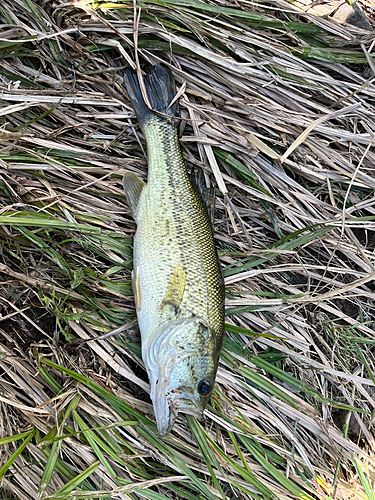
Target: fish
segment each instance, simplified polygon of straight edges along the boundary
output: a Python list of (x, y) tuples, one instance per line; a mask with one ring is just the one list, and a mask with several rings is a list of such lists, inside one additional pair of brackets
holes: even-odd
[(145, 104), (136, 72), (130, 69), (125, 70), (124, 85), (146, 141), (148, 160), (147, 184), (132, 172), (127, 172), (123, 178), (124, 192), (137, 226), (134, 238), (132, 281), (136, 312), (141, 336), (142, 356), (150, 382), (150, 396), (152, 401), (159, 435), (166, 436), (171, 430), (179, 413), (188, 414), (200, 419), (214, 388), (224, 330), (224, 289), (222, 273), (215, 245), (212, 226), (202, 197), (192, 182), (183, 158), (178, 137), (179, 107), (173, 76), (167, 68), (158, 64), (148, 69), (143, 79), (144, 86), (151, 109)]

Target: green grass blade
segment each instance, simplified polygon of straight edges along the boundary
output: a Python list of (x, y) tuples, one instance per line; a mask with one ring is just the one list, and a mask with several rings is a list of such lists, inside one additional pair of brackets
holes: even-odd
[(238, 437), (255, 458), (279, 484), (283, 486), (294, 495), (298, 498), (302, 500), (315, 500), (312, 496), (307, 493), (289, 479), (278, 469), (273, 465), (258, 451), (254, 445), (250, 443), (249, 439), (243, 436), (239, 435)]
[(212, 480), (223, 499), (226, 500), (226, 498), (212, 466), (213, 465), (216, 469), (218, 471), (222, 473), (223, 472), (220, 464), (213, 453), (209, 445), (209, 441), (206, 433), (198, 421), (193, 417), (189, 415), (185, 415), (195, 441), (198, 445), (209, 472)]
[(0, 438), (0, 445), (2, 445), (17, 441), (26, 438), (30, 435), (30, 431), (25, 432), (14, 435), (8, 436), (9, 437)]
[(85, 470), (76, 476), (70, 481), (57, 491), (55, 492), (53, 496), (49, 496), (45, 497), (45, 500), (54, 500), (58, 498), (62, 498), (66, 497), (69, 493), (75, 489), (86, 479), (92, 474), (94, 473), (96, 469), (100, 466), (101, 462), (98, 460), (92, 464)]
[(69, 403), (66, 409), (58, 427), (57, 432), (53, 437), (54, 439), (51, 449), (49, 453), (46, 465), (43, 471), (42, 477), (40, 481), (39, 488), (39, 493), (45, 491), (49, 484), (52, 478), (53, 473), (56, 467), (56, 463), (59, 456), (62, 444), (62, 440), (58, 441), (55, 438), (55, 436), (60, 437), (64, 426), (64, 424), (70, 415), (77, 407), (81, 398), (81, 395), (76, 395)]
[(35, 434), (35, 429), (31, 429), (33, 430), (29, 431), (27, 437), (12, 455), (5, 463), (0, 469), (0, 480), (3, 478), (9, 469), (16, 460), (22, 453)]
[(362, 470), (360, 462), (354, 457), (353, 458), (353, 462), (355, 466), (358, 475), (360, 479), (361, 483), (364, 488), (366, 494), (367, 500), (375, 500), (375, 494), (373, 489), (368, 480), (364, 474)]
[(96, 455), (102, 464), (113, 478), (116, 478), (116, 474), (113, 469), (108, 462), (102, 450), (105, 448), (104, 443), (96, 437), (94, 433), (83, 420), (75, 410), (73, 413), (73, 417), (75, 421), (78, 425), (83, 434), (87, 440), (93, 451)]

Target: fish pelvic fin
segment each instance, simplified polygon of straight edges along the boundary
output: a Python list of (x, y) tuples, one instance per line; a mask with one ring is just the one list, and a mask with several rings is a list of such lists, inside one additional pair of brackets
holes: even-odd
[(176, 94), (174, 78), (168, 69), (159, 64), (146, 69), (146, 73), (143, 77), (143, 82), (152, 111), (148, 108), (144, 100), (136, 72), (128, 68), (125, 72), (124, 77), (124, 83), (130, 100), (139, 122), (141, 126), (147, 122), (151, 117), (156, 115), (152, 110), (168, 115), (167, 117), (160, 117), (167, 119), (178, 115), (178, 103), (177, 99), (171, 106)]
[(137, 311), (141, 310), (142, 297), (140, 283), (140, 275), (139, 266), (137, 266), (137, 268), (132, 270), (131, 277), (132, 286), (134, 299)]
[(126, 198), (131, 210), (133, 217), (135, 217), (140, 197), (144, 188), (147, 184), (135, 174), (132, 172), (126, 172), (123, 178), (123, 186)]

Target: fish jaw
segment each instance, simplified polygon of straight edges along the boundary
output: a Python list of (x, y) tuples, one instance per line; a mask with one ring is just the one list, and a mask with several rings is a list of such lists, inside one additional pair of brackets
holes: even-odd
[[(182, 355), (177, 355), (168, 361), (163, 375), (159, 374), (159, 379), (155, 382), (155, 387), (153, 391), (155, 395), (153, 401), (154, 409), (158, 432), (162, 436), (167, 435), (171, 430), (179, 413), (189, 414), (197, 418), (201, 418), (203, 414), (202, 402), (195, 397), (194, 392), (194, 388), (190, 387), (177, 387), (173, 380), (173, 371), (177, 368), (182, 359)], [(185, 355), (184, 358), (190, 357), (193, 361), (197, 353), (190, 353), (189, 355)]]
[(173, 394), (168, 397), (166, 393), (161, 391), (154, 403), (154, 409), (158, 432), (160, 436), (164, 437), (170, 432), (173, 427), (178, 414), (179, 413), (189, 414), (199, 419), (203, 416), (203, 409), (197, 408), (187, 399), (183, 399), (183, 394), (174, 399)]
[(153, 402), (154, 409), (157, 426), (158, 431), (159, 435), (163, 437), (167, 435), (171, 430), (175, 422), (177, 415), (176, 413), (172, 412), (172, 409), (168, 401), (165, 393), (159, 395)]

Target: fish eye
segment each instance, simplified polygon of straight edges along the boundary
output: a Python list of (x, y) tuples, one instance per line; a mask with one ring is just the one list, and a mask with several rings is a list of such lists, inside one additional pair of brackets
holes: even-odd
[(200, 381), (198, 385), (198, 392), (202, 395), (207, 395), (211, 392), (213, 388), (213, 384), (208, 380), (203, 379), (203, 380)]

